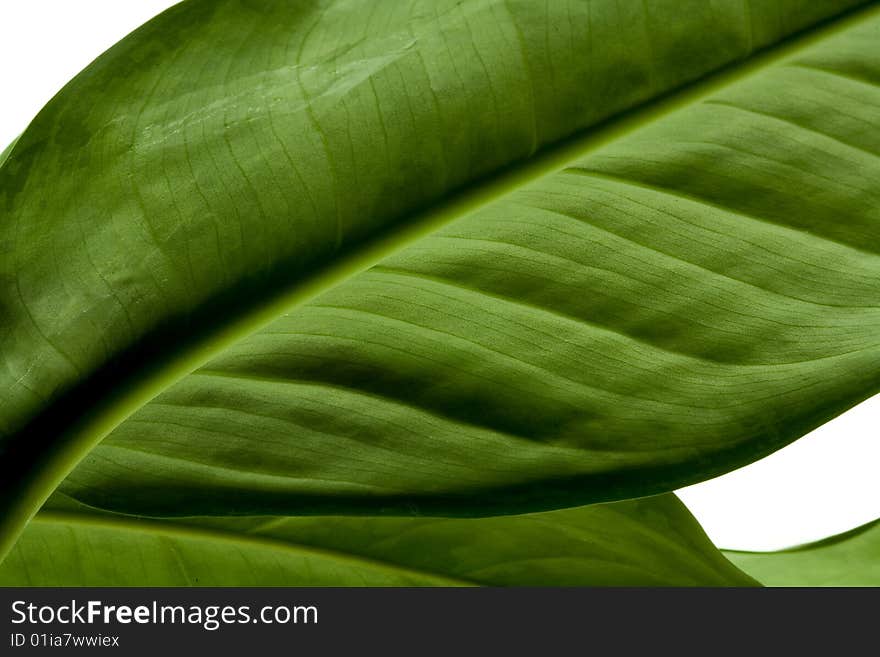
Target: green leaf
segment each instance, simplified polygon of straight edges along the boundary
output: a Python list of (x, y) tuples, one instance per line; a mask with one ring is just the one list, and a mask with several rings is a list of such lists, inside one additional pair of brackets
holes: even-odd
[(17, 138), (11, 142), (0, 154), (0, 168), (4, 164), (9, 155), (10, 155), (18, 140)]
[[(466, 515), (546, 509), (655, 493), (711, 476), (765, 455), (878, 390), (878, 136), (872, 128), (880, 101), (877, 10), (850, 14), (793, 41), (784, 37), (860, 3), (839, 1), (693, 2), (338, 2), (320, 8), (282, 3), (193, 1), (175, 7), (112, 48), (55, 97), (23, 135), (0, 171), (0, 268), (4, 403), (0, 408), (1, 547), (7, 545), (52, 489), (105, 434), (113, 435), (69, 477), (62, 490), (92, 506), (147, 515), (425, 512)], [(700, 80), (708, 73), (776, 42), (783, 45), (719, 76)], [(683, 85), (682, 93), (621, 116), (622, 111)]]
[(528, 515), (473, 519), (334, 517), (284, 518), (196, 518), (177, 523), (100, 514), (75, 506), (38, 514), (0, 569), (0, 585), (110, 586), (205, 585), (455, 586), (460, 585), (529, 586), (625, 585), (638, 586), (744, 586), (756, 584), (724, 559), (686, 509), (672, 494), (653, 498)]
[(797, 586), (880, 586), (880, 519), (852, 530), (823, 540), (776, 552), (762, 552), (724, 551), (728, 559), (764, 584), (770, 586), (792, 587)]

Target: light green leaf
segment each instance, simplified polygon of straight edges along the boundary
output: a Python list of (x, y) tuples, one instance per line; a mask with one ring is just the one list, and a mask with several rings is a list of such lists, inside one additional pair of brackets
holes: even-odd
[(28, 527), (0, 569), (0, 585), (150, 586), (207, 585), (455, 586), (462, 585), (529, 586), (625, 585), (638, 586), (746, 586), (756, 584), (724, 559), (682, 504), (671, 494), (659, 497), (527, 515), (472, 519), (343, 517), (275, 518), (193, 518), (178, 523), (99, 514), (74, 505), (64, 510), (42, 511)]
[(766, 585), (786, 587), (803, 586), (880, 586), (880, 519), (847, 532), (823, 540), (776, 552), (759, 552), (725, 551), (725, 555), (735, 564)]
[[(878, 11), (849, 14), (791, 42), (783, 38), (859, 2), (690, 2), (338, 2), (315, 8), (275, 2), (191, 1), (175, 7), (113, 48), (60, 93), (26, 131), (0, 171), (3, 389), (7, 397), (0, 409), (3, 546), (71, 468), (108, 432), (113, 434), (65, 482), (64, 492), (95, 507), (149, 515), (421, 512), (466, 515), (545, 509), (650, 494), (711, 476), (767, 454), (876, 391), (880, 383), (878, 218), (880, 67)], [(590, 132), (584, 130), (682, 84), (686, 90)], [(780, 41), (783, 45), (720, 76), (698, 81), (709, 72)]]

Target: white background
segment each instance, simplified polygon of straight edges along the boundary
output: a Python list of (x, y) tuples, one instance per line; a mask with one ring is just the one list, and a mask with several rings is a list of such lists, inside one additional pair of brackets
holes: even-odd
[[(879, 395), (762, 461), (719, 478), (681, 490), (680, 495), (716, 543), (723, 547), (746, 549), (776, 549), (838, 533), (880, 517), (880, 477), (877, 470), (880, 459), (880, 399)], [(130, 31), (175, 2), (168, 0), (0, 0), (0, 150), (13, 140), (52, 95), (89, 62)]]

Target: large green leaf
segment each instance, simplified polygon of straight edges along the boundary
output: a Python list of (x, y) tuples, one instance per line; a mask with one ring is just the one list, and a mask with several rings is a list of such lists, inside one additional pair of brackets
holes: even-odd
[(0, 166), (2, 166), (14, 147), (18, 140), (17, 137), (13, 142), (8, 145), (0, 154)]
[(776, 552), (759, 552), (725, 551), (726, 556), (734, 563), (764, 584), (771, 586), (880, 586), (880, 520), (876, 520), (853, 530), (816, 542)]
[(731, 565), (714, 547), (682, 504), (672, 494), (658, 497), (527, 515), (475, 519), (334, 517), (282, 518), (193, 518), (182, 522), (154, 521), (98, 513), (66, 503), (66, 509), (40, 512), (0, 568), (0, 585), (77, 585), (81, 586), (194, 585), (418, 585), (575, 586), (579, 585), (684, 586), (753, 586), (755, 582)]
[[(110, 430), (113, 435), (66, 480), (65, 492), (96, 507), (153, 515), (430, 512), (467, 515), (552, 508), (654, 493), (710, 476), (764, 455), (878, 390), (878, 217), (880, 69), (877, 10), (850, 14), (792, 42), (784, 37), (860, 3), (833, 1), (701, 2), (340, 2), (324, 5), (196, 0), (177, 6), (111, 49), (57, 96), (24, 133), (0, 171), (3, 391), (0, 472), (4, 545), (68, 471)], [(583, 130), (685, 83), (685, 91), (595, 130)], [(704, 74), (782, 40), (783, 45), (725, 74), (695, 83)]]

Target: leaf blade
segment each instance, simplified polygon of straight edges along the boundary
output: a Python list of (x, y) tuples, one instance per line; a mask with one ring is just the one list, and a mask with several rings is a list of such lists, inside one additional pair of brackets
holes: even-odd
[[(364, 512), (482, 515), (541, 510), (664, 492), (747, 464), (806, 432), (878, 390), (880, 261), (876, 252), (876, 185), (880, 144), (863, 135), (865, 118), (880, 104), (880, 91), (845, 81), (846, 101), (838, 86), (821, 85), (802, 65), (855, 49), (862, 61), (880, 64), (862, 44), (880, 25), (874, 18), (693, 99), (614, 139), (567, 166), (515, 190), (417, 241), (239, 342), (141, 409), (91, 453), (61, 487), (68, 494), (100, 508), (149, 515), (248, 513), (310, 514)], [(768, 115), (794, 114), (808, 129)], [(828, 185), (824, 171), (838, 172), (842, 184)], [(826, 181), (819, 198), (814, 190), (816, 179)]]
[(818, 541), (789, 549), (772, 552), (723, 551), (727, 558), (766, 585), (783, 587), (806, 586), (862, 587), (880, 585), (880, 567), (877, 560), (878, 546), (880, 542), (880, 522), (873, 521), (855, 529)]
[[(19, 311), (3, 331), (11, 403), (4, 406), (3, 426), (5, 437), (2, 465), (13, 509), (4, 515), (6, 543), (55, 483), (100, 436), (183, 371), (154, 373), (152, 360), (189, 368), (201, 358), (198, 330), (170, 356), (160, 343), (184, 326), (197, 329), (214, 314), (235, 315), (254, 289), (265, 300), (273, 280), (298, 281), (297, 276), (405, 211), (459, 183), (530, 153), (539, 142), (551, 140), (703, 73), (855, 3), (819, 2), (795, 13), (786, 2), (760, 5), (769, 15), (739, 23), (701, 15), (673, 7), (667, 11), (721, 28), (710, 44), (694, 39), (689, 57), (658, 61), (640, 52), (635, 67), (624, 66), (631, 84), (616, 89), (611, 104), (585, 108), (592, 95), (535, 95), (556, 100), (535, 115), (526, 101), (485, 149), (482, 120), (494, 111), (490, 95), (463, 99), (447, 114), (474, 122), (444, 119), (453, 128), (466, 124), (469, 136), (455, 150), (457, 179), (449, 180), (423, 161), (410, 168), (406, 152), (367, 186), (357, 184), (357, 170), (320, 157), (335, 132), (320, 129), (319, 117), (346, 126), (351, 114), (340, 98), (361, 109), (375, 95), (366, 83), (379, 77), (391, 87), (390, 68), (405, 61), (413, 70), (434, 65), (431, 58), (413, 59), (406, 19), (387, 17), (395, 29), (372, 42), (334, 50), (321, 40), (308, 44), (309, 33), (326, 17), (333, 33), (346, 16), (274, 15), (239, 6), (193, 2), (178, 6), (111, 51), (48, 106), (23, 137), (0, 171), (0, 193), (18, 249), (4, 274), (4, 304)], [(510, 78), (514, 92), (534, 76), (495, 48), (493, 40), (514, 39), (517, 25), (542, 33), (547, 17), (531, 16), (532, 6), (521, 5), (523, 24), (508, 22), (474, 46), (469, 14), (450, 13), (439, 28), (427, 18), (423, 36), (440, 51), (437, 33), (464, 40), (466, 56), (494, 53), (493, 66), (481, 74), (496, 80)], [(99, 158), (122, 161), (134, 178), (101, 176), (84, 191), (72, 175), (55, 190), (61, 212), (55, 217), (41, 213), (42, 183), (57, 181), (57, 169), (90, 171)], [(290, 23), (311, 60), (294, 64), (265, 37), (253, 58), (256, 74), (237, 53), (247, 48), (242, 25), (264, 30), (288, 46)], [(278, 97), (262, 95), (268, 105), (282, 97), (281, 115), (256, 111), (243, 99), (243, 88), (273, 89), (292, 71), (298, 79)], [(183, 60), (218, 84), (192, 85), (165, 74)], [(436, 143), (422, 143), (404, 121), (396, 138), (403, 144), (412, 135), (427, 163), (443, 159)], [(277, 182), (285, 176), (296, 197), (302, 229), (288, 233), (289, 203)], [(396, 207), (396, 171), (417, 171), (407, 205)], [(595, 77), (571, 56), (574, 76), (603, 81), (622, 72), (613, 59), (602, 60), (603, 74)], [(309, 129), (277, 135), (274, 120), (289, 110)], [(359, 151), (368, 162), (386, 125), (378, 125), (379, 112)], [(345, 168), (361, 195), (341, 196), (330, 182)], [(189, 143), (209, 133), (200, 167), (191, 170)], [(474, 2), (473, 11), (495, 24), (499, 5)], [(680, 35), (659, 35), (653, 51), (680, 48)], [(76, 94), (106, 94), (107, 106), (84, 106)], [(146, 97), (153, 105), (119, 110), (125, 99)], [(255, 235), (245, 244), (239, 221), (247, 215)], [(226, 247), (214, 258), (192, 258), (208, 252), (213, 239)], [(218, 47), (229, 67), (221, 72), (210, 68)], [(313, 165), (304, 173), (289, 157), (293, 151)], [(140, 254), (137, 266), (119, 261), (121, 252)], [(69, 432), (65, 445), (52, 442), (59, 425)], [(440, 76), (455, 90), (457, 72), (450, 68)], [(200, 49), (191, 46), (193, 24), (204, 38)], [(223, 37), (224, 20), (236, 25), (235, 37)], [(422, 127), (435, 125), (436, 119), (427, 109)], [(433, 84), (437, 71), (427, 71), (419, 79)], [(275, 158), (260, 158), (259, 146), (270, 148)], [(232, 85), (217, 97), (210, 96), (220, 83)], [(605, 29), (614, 34), (615, 20), (609, 12)], [(187, 194), (181, 194), (172, 181), (186, 181)], [(342, 197), (352, 204), (345, 213), (336, 205)], [(95, 390), (109, 393), (95, 404)], [(518, 104), (529, 95), (510, 93)], [(352, 143), (330, 149), (345, 153)], [(27, 424), (38, 415), (46, 424)], [(339, 64), (353, 64), (338, 76)], [(230, 262), (242, 248), (246, 256)], [(219, 157), (227, 166), (212, 167)], [(60, 266), (68, 276), (53, 275)], [(99, 191), (116, 190), (105, 198)]]
[(464, 586), (475, 585), (506, 586), (752, 586), (755, 582), (724, 560), (677, 498), (670, 496), (533, 515), (474, 519), (410, 518), (196, 518), (173, 522), (114, 516), (78, 508), (40, 512), (0, 570), (2, 585), (123, 586), (243, 586)]

